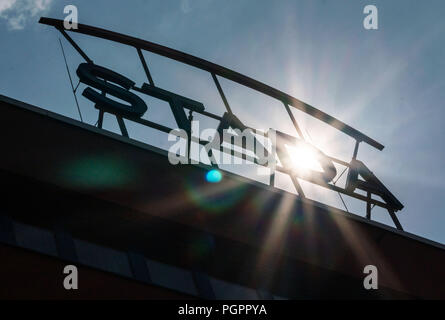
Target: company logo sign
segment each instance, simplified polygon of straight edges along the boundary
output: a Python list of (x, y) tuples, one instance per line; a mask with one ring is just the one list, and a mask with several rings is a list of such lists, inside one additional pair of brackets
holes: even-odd
[[(298, 179), (305, 180), (317, 185), (366, 202), (366, 216), (370, 219), (372, 206), (377, 206), (387, 209), (397, 228), (403, 229), (394, 213), (404, 208), (402, 204), (357, 156), (360, 143), (365, 143), (379, 150), (385, 148), (380, 143), (333, 117), (297, 99), (267, 85), (231, 70), (202, 59), (150, 42), (102, 29), (80, 24), (76, 28), (68, 31), (105, 39), (135, 48), (148, 81), (138, 86), (132, 79), (95, 63), (74, 41), (67, 33), (61, 20), (41, 18), (40, 23), (56, 27), (85, 61), (78, 66), (76, 73), (80, 82), (86, 86), (82, 93), (99, 111), (98, 127), (102, 128), (104, 113), (115, 115), (123, 136), (129, 137), (123, 118), (169, 134), (169, 140), (174, 142), (169, 151), (168, 158), (171, 164), (199, 163), (201, 158), (192, 159), (191, 154), (195, 145), (203, 146), (198, 153), (204, 158), (210, 159), (212, 167), (217, 168), (228, 161), (247, 161), (267, 168), (270, 176), (270, 183), (273, 187), (276, 171), (289, 175), (300, 197), (305, 198), (305, 193)], [(203, 103), (156, 86), (142, 52), (144, 50), (199, 68), (209, 72), (226, 108), (226, 112), (220, 116), (207, 111)], [(219, 81), (220, 77), (230, 80), (280, 101), (287, 112), (299, 136), (295, 137), (271, 128), (266, 131), (248, 127), (232, 110)], [(295, 108), (331, 126), (352, 138), (356, 141), (350, 162), (331, 157), (305, 140), (300, 128), (290, 109)], [(153, 122), (142, 118), (148, 108), (141, 96), (146, 95), (167, 102), (178, 128), (170, 128), (161, 123)], [(199, 122), (193, 118), (198, 114), (218, 121), (218, 126), (200, 131)], [(346, 181), (343, 187), (335, 183), (346, 172)], [(316, 162), (320, 168), (316, 170), (310, 166), (310, 162)], [(338, 165), (346, 168), (341, 172), (337, 169)], [(378, 196), (382, 200), (377, 200), (374, 196)]]

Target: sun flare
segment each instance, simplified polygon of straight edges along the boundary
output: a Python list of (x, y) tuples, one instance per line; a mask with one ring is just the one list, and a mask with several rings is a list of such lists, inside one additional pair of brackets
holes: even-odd
[(311, 170), (318, 171), (322, 171), (319, 163), (318, 156), (314, 149), (310, 146), (305, 144), (300, 144), (296, 146), (292, 146), (286, 145), (287, 150), (289, 154), (293, 167), (298, 170), (302, 170), (308, 172)]

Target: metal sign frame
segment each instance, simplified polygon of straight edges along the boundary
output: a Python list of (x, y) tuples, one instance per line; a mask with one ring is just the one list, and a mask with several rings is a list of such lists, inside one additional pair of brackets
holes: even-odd
[[(303, 179), (339, 193), (341, 200), (345, 204), (340, 194), (344, 194), (359, 200), (366, 202), (366, 218), (371, 220), (371, 211), (373, 206), (377, 206), (387, 209), (397, 229), (404, 230), (394, 213), (404, 207), (397, 199), (357, 157), (359, 146), (362, 141), (379, 150), (383, 150), (384, 146), (375, 140), (339, 120), (304, 102), (272, 87), (232, 70), (186, 53), (151, 42), (103, 29), (78, 23), (78, 28), (67, 30), (68, 31), (87, 35), (112, 41), (135, 48), (149, 83), (144, 83), (140, 88), (130, 83), (126, 89), (131, 89), (167, 101), (171, 107), (178, 125), (187, 127), (193, 118), (193, 111), (219, 121), (221, 125), (228, 119), (241, 123), (234, 115), (218, 79), (219, 76), (266, 95), (282, 102), (300, 138), (304, 140), (302, 132), (290, 108), (295, 108), (337, 129), (355, 140), (355, 144), (352, 159), (350, 163), (323, 154), (327, 161), (334, 162), (346, 167), (335, 181), (322, 181), (308, 177)], [(202, 103), (156, 87), (142, 50), (148, 51), (197, 68), (210, 73), (227, 111), (223, 116), (216, 115), (206, 111)], [(95, 104), (99, 110), (98, 127), (102, 128), (103, 118), (105, 111), (115, 115), (123, 136), (129, 137), (123, 118), (127, 119), (170, 134), (172, 128), (147, 120), (135, 115), (123, 113)], [(42, 17), (39, 22), (56, 28), (83, 58), (89, 66), (96, 66), (93, 61), (74, 41), (66, 32), (62, 20)], [(291, 177), (299, 196), (305, 198), (304, 193), (297, 179), (288, 168), (277, 166), (276, 170), (287, 174)], [(222, 147), (221, 151), (257, 163), (257, 159), (227, 147)], [(334, 185), (345, 172), (348, 171), (345, 188)], [(189, 115), (186, 119), (182, 114), (174, 112), (184, 109), (189, 109)], [(381, 197), (383, 201), (372, 198), (373, 194)], [(364, 191), (366, 196), (354, 191), (357, 189)], [(256, 134), (256, 129), (243, 126)], [(273, 187), (274, 173), (271, 173), (271, 184)], [(208, 141), (198, 141), (198, 143), (205, 145)], [(289, 136), (290, 139), (297, 139)]]

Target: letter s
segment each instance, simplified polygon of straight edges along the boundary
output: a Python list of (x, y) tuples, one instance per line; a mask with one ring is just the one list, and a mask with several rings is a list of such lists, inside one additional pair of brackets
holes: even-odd
[(81, 63), (76, 72), (81, 82), (93, 87), (129, 103), (129, 105), (124, 104), (111, 99), (100, 93), (88, 87), (83, 91), (82, 95), (96, 104), (96, 108), (99, 107), (104, 109), (109, 112), (129, 116), (141, 117), (146, 111), (147, 107), (144, 101), (136, 95), (128, 90), (133, 87), (135, 83), (131, 80), (109, 69), (90, 63)]

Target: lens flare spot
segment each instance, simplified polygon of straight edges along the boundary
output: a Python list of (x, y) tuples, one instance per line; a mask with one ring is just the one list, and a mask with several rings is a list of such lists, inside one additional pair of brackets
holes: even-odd
[(130, 183), (133, 179), (135, 175), (133, 169), (126, 163), (124, 159), (115, 156), (97, 155), (73, 160), (64, 164), (60, 169), (61, 182), (65, 185), (90, 189), (101, 189), (120, 188)]
[(222, 174), (219, 170), (213, 169), (209, 171), (208, 171), (206, 175), (206, 180), (211, 183), (217, 183), (221, 181), (222, 179)]
[(195, 174), (187, 175), (184, 180), (185, 193), (190, 200), (201, 209), (215, 213), (223, 213), (232, 207), (237, 205), (244, 197), (248, 187), (248, 184), (239, 182), (239, 181), (228, 179), (222, 179), (223, 175), (222, 173), (218, 171), (221, 175), (220, 179), (220, 183), (208, 183), (207, 174), (205, 174), (206, 178), (204, 182), (202, 171)]

